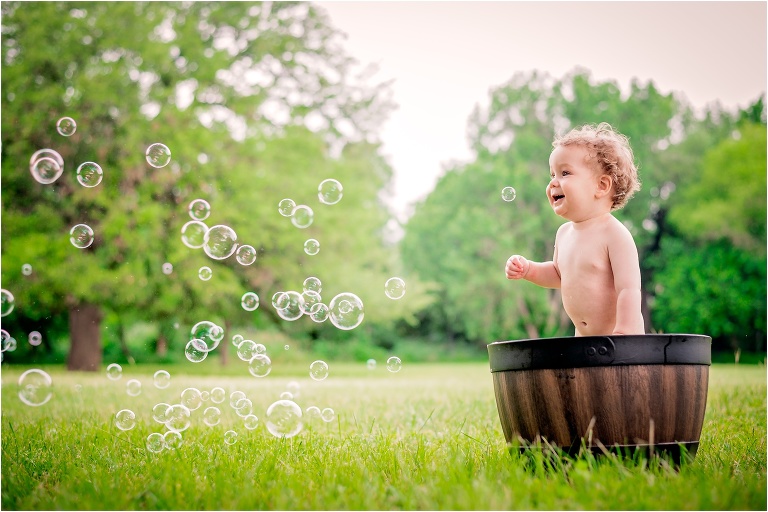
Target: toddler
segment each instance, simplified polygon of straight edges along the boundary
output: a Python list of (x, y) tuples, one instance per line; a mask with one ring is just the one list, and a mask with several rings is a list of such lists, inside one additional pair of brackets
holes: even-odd
[(606, 122), (597, 126), (587, 125), (572, 130), (564, 136), (555, 138), (549, 161), (551, 179), (546, 189), (548, 201), (555, 213), (568, 221), (557, 230), (553, 261), (535, 262), (515, 254), (507, 260), (505, 270), (508, 279), (524, 279), (543, 287), (561, 289), (563, 307), (575, 326), (576, 336), (644, 333), (644, 324), (641, 312), (641, 282), (637, 249), (629, 230), (610, 213), (623, 207), (640, 186), (633, 154), (626, 137), (618, 133)]

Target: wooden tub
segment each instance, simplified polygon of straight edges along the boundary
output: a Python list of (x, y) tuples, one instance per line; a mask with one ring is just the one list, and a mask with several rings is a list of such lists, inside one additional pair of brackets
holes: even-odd
[(678, 462), (683, 452), (692, 460), (698, 448), (706, 405), (709, 368), (711, 364), (711, 337), (702, 335), (674, 334), (547, 338), (497, 342), (487, 345), (497, 406), (504, 434), (508, 443), (518, 440), (522, 449), (545, 440), (571, 454), (576, 454), (583, 445), (597, 453), (609, 448), (624, 453), (637, 450), (666, 452)]

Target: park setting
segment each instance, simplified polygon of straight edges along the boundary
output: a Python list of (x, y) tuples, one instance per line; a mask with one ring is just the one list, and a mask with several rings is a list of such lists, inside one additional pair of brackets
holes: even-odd
[[(766, 450), (766, 4), (759, 2), (598, 2), (477, 2), (1, 2), (0, 100), (2, 128), (1, 206), (0, 507), (14, 510), (766, 510)], [(554, 140), (575, 127), (606, 123), (629, 139), (641, 186), (624, 206), (610, 214), (636, 244), (642, 333), (580, 332), (564, 289), (505, 277), (505, 263), (514, 254), (542, 263), (558, 258), (555, 237), (567, 217), (548, 201), (552, 183), (566, 179), (550, 171)], [(595, 21), (623, 16), (676, 26), (681, 44), (646, 42), (650, 62), (674, 52), (681, 70), (697, 74), (695, 32), (718, 19), (729, 29), (705, 42), (742, 51), (705, 56), (723, 91), (693, 103), (686, 89), (637, 70), (625, 78), (602, 45), (571, 41), (563, 28), (574, 16)], [(480, 33), (499, 34), (492, 20), (516, 20), (528, 41), (519, 62), (497, 56)], [(540, 27), (569, 65), (549, 67), (530, 34)], [(433, 139), (448, 129), (468, 147), (440, 156)], [(457, 38), (456, 19), (479, 31)], [(481, 64), (495, 73), (467, 78)], [(453, 44), (476, 51), (467, 62)], [(471, 91), (466, 109), (457, 90)]]

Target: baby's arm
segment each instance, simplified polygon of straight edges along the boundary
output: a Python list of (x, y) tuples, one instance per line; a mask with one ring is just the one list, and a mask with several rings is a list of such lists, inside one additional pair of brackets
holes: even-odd
[[(533, 283), (546, 288), (560, 288), (561, 284), (560, 275), (554, 261), (540, 262), (532, 262), (519, 255), (513, 255), (507, 261), (505, 268), (505, 272), (508, 279), (525, 279)], [(556, 260), (557, 250), (556, 244), (553, 260)]]
[(637, 248), (631, 234), (624, 226), (619, 224), (612, 235), (608, 248), (609, 257), (613, 273), (615, 290), (617, 295), (616, 314), (616, 323), (612, 334), (644, 334), (644, 323), (641, 311), (641, 281)]

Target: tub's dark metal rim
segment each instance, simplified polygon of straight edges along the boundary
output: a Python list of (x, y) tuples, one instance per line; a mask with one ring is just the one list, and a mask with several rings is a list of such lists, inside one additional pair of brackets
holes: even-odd
[(559, 369), (626, 365), (688, 364), (711, 365), (711, 336), (696, 334), (646, 334), (644, 335), (623, 335), (545, 338), (502, 341), (487, 344), (491, 372), (545, 369)]

